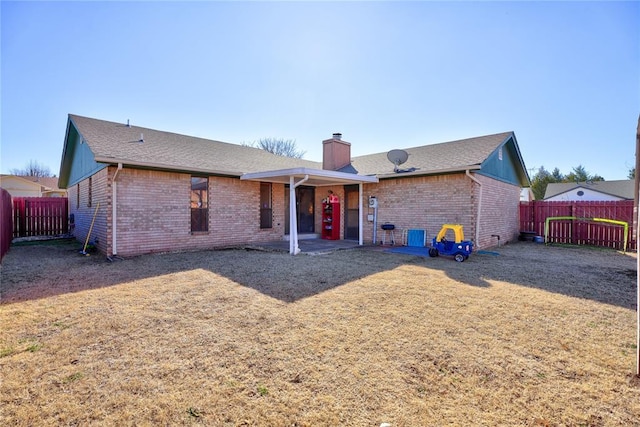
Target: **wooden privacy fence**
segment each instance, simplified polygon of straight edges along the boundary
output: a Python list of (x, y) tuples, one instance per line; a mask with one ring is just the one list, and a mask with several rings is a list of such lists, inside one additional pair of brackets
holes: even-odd
[[(591, 201), (587, 202), (553, 201), (535, 201), (531, 202), (520, 202), (520, 231), (533, 231), (537, 236), (545, 236), (545, 223), (547, 218), (564, 217), (569, 217), (573, 219), (561, 219), (548, 221), (547, 242), (608, 247), (620, 250), (635, 250), (637, 244), (633, 230), (633, 201), (599, 202)], [(624, 247), (625, 235), (625, 227), (620, 222), (628, 224), (627, 247)], [(593, 219), (603, 219), (616, 221), (616, 223), (596, 221)]]
[(68, 198), (13, 197), (13, 237), (48, 236), (52, 236), (64, 234), (68, 233)]
[(8, 251), (12, 240), (12, 233), (13, 229), (12, 220), (12, 209), (11, 196), (5, 189), (1, 189), (0, 222), (0, 261)]

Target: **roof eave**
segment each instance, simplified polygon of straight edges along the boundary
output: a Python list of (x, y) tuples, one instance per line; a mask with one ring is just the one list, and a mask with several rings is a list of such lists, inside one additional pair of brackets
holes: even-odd
[(452, 173), (461, 173), (467, 171), (476, 170), (480, 170), (482, 166), (475, 164), (477, 165), (469, 165), (450, 168), (431, 170), (418, 170), (411, 172), (397, 172), (375, 175), (380, 179), (389, 179), (407, 177), (426, 175), (436, 175)]
[(233, 171), (227, 171), (193, 167), (186, 167), (174, 165), (170, 165), (158, 163), (133, 161), (129, 159), (121, 159), (110, 157), (100, 156), (96, 156), (95, 161), (99, 163), (115, 165), (121, 164), (127, 166), (148, 169), (182, 172), (227, 176), (238, 177), (242, 176), (243, 172)]
[(64, 141), (63, 146), (63, 151), (60, 163), (59, 178), (59, 188), (66, 188), (68, 184), (71, 165), (69, 157), (69, 137), (71, 126), (75, 126), (69, 114), (68, 118)]
[(376, 183), (379, 181), (376, 176), (360, 175), (336, 171), (300, 167), (302, 168), (295, 168), (247, 173), (243, 174), (240, 178), (242, 180), (287, 183), (291, 177), (297, 178), (312, 177), (316, 183), (315, 186), (322, 186), (355, 183)]

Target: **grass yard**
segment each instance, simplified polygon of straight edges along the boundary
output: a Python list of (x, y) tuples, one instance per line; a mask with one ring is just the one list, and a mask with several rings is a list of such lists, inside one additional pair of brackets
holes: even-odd
[(73, 425), (348, 426), (439, 426), (443, 425), (602, 426), (640, 425), (640, 381), (634, 376), (636, 349), (636, 257), (608, 250), (516, 243), (499, 248), (500, 255), (474, 254), (464, 264), (447, 257), (426, 258), (361, 248), (313, 256), (242, 250), (209, 251), (145, 256), (110, 263), (100, 256), (80, 257), (77, 242), (14, 246), (2, 262), (0, 321), (0, 425)]

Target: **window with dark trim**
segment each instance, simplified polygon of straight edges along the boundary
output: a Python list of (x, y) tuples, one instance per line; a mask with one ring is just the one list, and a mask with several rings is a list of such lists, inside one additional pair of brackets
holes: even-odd
[(90, 207), (92, 206), (92, 177), (89, 177), (88, 180), (88, 193), (87, 206)]
[(260, 229), (272, 228), (272, 183), (260, 183)]
[(190, 208), (191, 206), (191, 232), (208, 232), (208, 177), (191, 177)]

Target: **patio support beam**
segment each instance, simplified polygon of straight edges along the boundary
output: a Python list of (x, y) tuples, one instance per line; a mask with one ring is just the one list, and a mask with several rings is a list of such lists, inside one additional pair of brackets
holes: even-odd
[(309, 179), (309, 175), (304, 175), (306, 176), (295, 184), (295, 177), (291, 174), (289, 178), (290, 200), (289, 212), (290, 224), (290, 236), (289, 249), (291, 255), (297, 255), (300, 251), (298, 243), (297, 220), (297, 211), (296, 207), (297, 203), (295, 189)]

